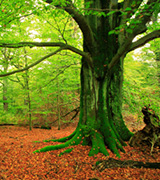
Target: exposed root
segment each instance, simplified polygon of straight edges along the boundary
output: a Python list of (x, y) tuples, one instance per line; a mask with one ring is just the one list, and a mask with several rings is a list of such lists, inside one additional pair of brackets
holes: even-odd
[(65, 141), (72, 139), (70, 138), (74, 137), (75, 133), (76, 135), (76, 129), (73, 133), (68, 136), (58, 139), (45, 140), (42, 142), (51, 142), (49, 141), (58, 142), (67, 142)]
[(95, 131), (95, 132), (91, 139), (92, 143), (92, 147), (89, 153), (89, 156), (92, 156), (99, 153), (99, 152), (107, 156), (109, 155), (108, 151), (107, 151), (104, 143), (104, 139), (102, 135), (99, 133)]
[(33, 153), (45, 152), (48, 151), (61, 149), (69, 146), (81, 144), (80, 143), (82, 139), (82, 134), (80, 130), (77, 130), (77, 131), (73, 137), (69, 140), (62, 144), (55, 145), (49, 146), (47, 146), (38, 150), (34, 151)]
[(160, 163), (150, 163), (148, 162), (144, 163), (140, 161), (127, 160), (123, 161), (114, 159), (112, 158), (108, 158), (110, 159), (99, 161), (98, 160), (94, 166), (93, 164), (92, 170), (95, 170), (96, 169), (100, 171), (100, 172), (107, 168), (113, 168), (117, 167), (124, 168), (130, 167), (131, 168), (143, 168), (141, 167), (145, 168), (160, 169)]
[(106, 156), (110, 155), (109, 154), (106, 148), (106, 144), (108, 147), (108, 148), (120, 158), (120, 155), (118, 149), (120, 149), (123, 153), (124, 151), (124, 150), (121, 144), (121, 143), (112, 129), (110, 127), (110, 131), (108, 131), (102, 135), (100, 131), (99, 133), (97, 130), (90, 128), (86, 130), (86, 128), (85, 126), (81, 126), (81, 128), (79, 127), (70, 135), (66, 137), (60, 139), (54, 140), (46, 140), (45, 142), (51, 141), (58, 142), (65, 142), (62, 144), (47, 146), (38, 150), (34, 151), (34, 153), (39, 152), (44, 152), (48, 151), (61, 149), (66, 147), (80, 144), (82, 140), (82, 145), (91, 145), (92, 147), (89, 153), (89, 156), (92, 156), (96, 154), (101, 153), (105, 155)]
[(115, 154), (116, 154), (116, 156), (120, 158), (120, 155), (118, 150), (119, 148), (122, 152), (126, 152), (125, 151), (122, 146), (124, 143), (122, 145), (122, 141), (118, 135), (118, 134), (114, 128), (112, 129), (110, 125), (107, 125), (105, 122), (102, 128), (101, 129), (102, 134), (103, 132), (104, 138), (105, 143), (111, 151)]
[(73, 149), (74, 148), (70, 148), (64, 151), (59, 154), (59, 157), (63, 155), (63, 154), (70, 153)]
[[(122, 139), (118, 133), (114, 125), (113, 126), (113, 121), (110, 122), (111, 127), (115, 134), (118, 140), (122, 146), (127, 146), (127, 145)], [(123, 151), (120, 147), (118, 148), (121, 149)]]

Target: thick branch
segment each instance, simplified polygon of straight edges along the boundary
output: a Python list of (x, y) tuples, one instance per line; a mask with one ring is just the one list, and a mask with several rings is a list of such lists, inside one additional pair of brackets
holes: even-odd
[(147, 43), (148, 42), (156, 38), (160, 38), (160, 30), (155, 30), (157, 31), (154, 31), (141, 38), (135, 42), (133, 42), (129, 50), (130, 51), (135, 50), (135, 49), (140, 47)]
[[(88, 41), (88, 47), (93, 45), (93, 33), (88, 23), (87, 22), (86, 18), (83, 16), (73, 4), (70, 0), (67, 0), (67, 5), (65, 6), (57, 6), (63, 8), (66, 12), (70, 14), (77, 23), (79, 26), (79, 27), (81, 30), (86, 41), (87, 43)], [(51, 3), (51, 0), (48, 0), (45, 2), (50, 3)]]
[(91, 67), (93, 66), (91, 57), (90, 57), (89, 53), (84, 52), (70, 45), (60, 42), (22, 42), (18, 43), (9, 44), (5, 43), (0, 43), (0, 47), (13, 48), (19, 48), (28, 46), (32, 48), (33, 47), (37, 46), (38, 47), (59, 47), (64, 50), (69, 50), (75, 53), (80, 55), (81, 56), (85, 57), (86, 60)]
[(110, 71), (114, 66), (115, 65), (116, 65), (122, 56), (126, 53), (127, 53), (129, 48), (132, 43), (133, 38), (129, 39), (128, 39), (125, 44), (121, 46), (116, 54), (112, 59), (108, 66), (108, 69), (106, 69)]
[(159, 38), (160, 36), (160, 30), (155, 30), (157, 31), (154, 31), (143, 37), (135, 42), (132, 43), (132, 41), (134, 36), (132, 36), (132, 38), (128, 39), (126, 43), (120, 47), (117, 53), (112, 59), (108, 66), (108, 69), (106, 69), (106, 71), (107, 73), (107, 70), (110, 70), (117, 64), (121, 57), (122, 56), (126, 53), (135, 49), (142, 46), (148, 42), (156, 38)]
[(40, 59), (28, 66), (24, 68), (10, 72), (4, 74), (0, 74), (0, 77), (3, 77), (11, 75), (17, 73), (25, 71), (33, 67), (41, 62), (46, 59), (54, 55), (62, 50), (63, 50), (63, 48), (59, 48), (59, 49), (47, 55)]
[[(128, 28), (129, 29), (133, 31), (132, 33), (128, 32), (128, 34), (126, 31), (122, 31), (119, 35), (119, 41), (121, 45), (126, 41), (126, 37), (130, 39), (134, 36), (135, 37), (139, 34), (141, 34), (147, 31), (147, 26), (145, 25), (149, 22), (154, 11), (154, 8), (158, 2), (159, 1), (152, 0), (148, 0), (146, 4), (142, 6), (140, 5), (142, 1), (138, 1), (136, 5), (136, 6), (138, 9), (137, 10), (130, 20)], [(121, 19), (125, 21), (120, 23), (122, 24), (121, 25), (126, 23), (126, 20), (124, 19), (123, 18)], [(128, 1), (128, 3), (130, 3), (129, 0)], [(134, 23), (137, 22), (136, 24)], [(127, 0), (126, 1), (127, 3)]]
[(138, 23), (137, 26), (134, 28), (133, 33), (135, 36), (139, 34), (144, 33), (147, 29), (146, 24), (149, 22), (154, 11), (154, 8), (158, 2), (159, 1), (152, 0), (148, 0), (147, 4), (145, 5), (147, 5), (147, 9), (146, 9), (142, 7), (142, 9), (140, 9), (138, 15), (137, 14), (133, 20), (133, 25), (131, 22), (130, 27), (131, 28), (132, 28), (132, 24), (133, 26), (135, 21), (139, 21), (139, 25)]
[(133, 43), (132, 42), (132, 41), (134, 37), (134, 35), (129, 39), (128, 39), (126, 43), (120, 47), (117, 53), (112, 59), (108, 66), (108, 69), (107, 68), (106, 71), (107, 73), (107, 70), (110, 70), (113, 68), (115, 64), (117, 64), (121, 57), (122, 56), (126, 53), (135, 49), (142, 46), (148, 42), (156, 38), (159, 38), (160, 36), (160, 30), (155, 30), (157, 31), (154, 31), (145, 36)]
[(85, 56), (86, 58), (87, 54), (86, 53), (70, 45), (60, 42), (21, 42), (19, 43), (0, 43), (0, 47), (13, 48), (19, 48), (29, 46), (31, 48), (36, 46), (37, 47), (62, 47), (62, 48), (67, 50), (67, 49), (73, 52), (82, 56)]

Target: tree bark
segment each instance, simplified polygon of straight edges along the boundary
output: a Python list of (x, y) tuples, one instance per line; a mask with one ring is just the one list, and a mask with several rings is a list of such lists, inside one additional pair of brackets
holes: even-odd
[(112, 158), (107, 159), (109, 160), (105, 160), (96, 162), (96, 163), (92, 168), (92, 170), (95, 170), (96, 169), (100, 171), (100, 172), (107, 168), (116, 168), (114, 167), (123, 168), (128, 168), (126, 167), (135, 168), (143, 168), (141, 167), (145, 168), (158, 169), (160, 169), (160, 163), (151, 163), (147, 162), (145, 163), (140, 161), (128, 160), (123, 161), (114, 159)]
[[(117, 81), (112, 78), (117, 78), (118, 74), (109, 74), (103, 78), (97, 78), (96, 72), (90, 67), (84, 59), (82, 59), (81, 78), (80, 113), (80, 117), (77, 129), (75, 131), (72, 135), (58, 140), (52, 140), (54, 141), (65, 142), (64, 144), (53, 146), (48, 146), (34, 152), (42, 152), (62, 148), (71, 145), (75, 145), (80, 143), (80, 142), (84, 145), (90, 145), (92, 146), (91, 150), (89, 154), (91, 156), (100, 152), (104, 154), (104, 155), (108, 155), (108, 153), (105, 146), (112, 150), (118, 157), (120, 157), (118, 149), (124, 152), (123, 145), (125, 145), (122, 139), (117, 130), (123, 126), (123, 132), (126, 131), (124, 137), (125, 140), (131, 136), (127, 128), (124, 123), (122, 125), (118, 124), (116, 129), (115, 123), (116, 125), (118, 121), (123, 122), (121, 111), (121, 102), (117, 102), (117, 98), (121, 100), (121, 93), (120, 93), (122, 86), (122, 78), (119, 78)], [(113, 91), (115, 88), (115, 86), (118, 87), (118, 90)]]
[(157, 70), (158, 84), (160, 87), (160, 51), (156, 51), (158, 52), (155, 52), (156, 56)]
[(8, 104), (7, 100), (8, 100), (7, 96), (7, 92), (8, 86), (7, 87), (8, 83), (8, 79), (6, 78), (4, 78), (3, 81), (3, 107), (4, 111), (8, 111)]
[[(8, 78), (6, 77), (7, 78), (3, 78), (3, 107), (4, 111), (8, 112), (6, 111), (8, 111), (8, 107), (9, 105), (7, 101), (8, 99), (7, 90), (8, 92)], [(4, 57), (3, 62), (4, 66), (3, 64), (3, 69), (4, 73), (7, 73), (8, 69), (9, 56), (10, 52), (7, 52), (6, 48), (5, 48), (2, 50), (1, 51)]]
[(122, 114), (122, 94), (123, 76), (123, 64), (124, 58), (122, 57), (118, 64), (115, 66), (114, 73), (111, 78), (111, 83), (109, 95), (110, 103), (110, 110), (113, 121), (113, 123), (118, 133), (122, 139), (126, 141), (130, 139), (130, 137), (134, 134), (129, 131), (124, 122)]
[[(28, 107), (28, 116), (29, 126), (29, 130), (32, 130), (32, 122), (31, 107), (31, 99), (30, 95), (29, 80), (29, 72), (28, 68), (25, 72), (25, 75), (23, 76), (24, 80), (24, 87), (26, 92), (26, 96), (24, 100), (24, 105), (27, 105)], [(26, 54), (28, 53), (26, 51), (24, 47), (25, 59), (24, 58), (25, 63), (25, 67), (29, 66), (28, 65), (28, 62)]]

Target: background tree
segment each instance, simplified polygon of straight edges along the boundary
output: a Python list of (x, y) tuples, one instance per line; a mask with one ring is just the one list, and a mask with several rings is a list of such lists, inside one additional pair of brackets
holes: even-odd
[[(29, 71), (27, 70), (18, 74), (13, 74), (10, 78), (6, 77), (1, 80), (8, 79), (9, 86), (8, 95), (11, 98), (7, 101), (11, 100), (8, 113), (3, 113), (1, 108), (1, 115), (0, 122), (3, 123), (11, 123), (24, 125), (28, 125), (28, 102), (27, 98), (28, 90), (26, 90), (27, 84), (26, 82), (29, 81), (31, 101), (31, 105), (32, 107), (31, 111), (33, 126), (43, 127), (55, 122), (56, 122), (56, 113), (55, 109), (57, 105), (56, 106), (57, 89), (56, 80), (58, 77), (60, 85), (62, 86), (60, 99), (59, 103), (61, 107), (61, 116), (63, 116), (69, 111), (70, 111), (76, 107), (78, 101), (74, 99), (74, 104), (71, 103), (73, 99), (78, 95), (76, 92), (79, 87), (79, 71), (80, 67), (79, 62), (77, 64), (77, 56), (68, 54), (69, 53), (64, 52), (54, 58), (47, 59), (47, 60), (33, 68)], [(39, 19), (31, 13), (33, 15), (25, 17), (25, 19), (23, 15), (19, 20), (19, 22), (15, 21), (8, 27), (4, 27), (5, 31), (4, 30), (1, 37), (1, 41), (9, 42), (18, 41), (18, 39), (31, 41), (32, 38), (37, 41), (41, 41), (41, 39), (45, 39), (46, 41), (50, 41), (56, 39), (57, 41), (64, 36), (61, 32), (68, 24), (68, 17), (66, 17), (65, 23), (57, 24), (55, 23), (57, 15), (55, 15), (55, 18), (49, 19), (45, 13), (43, 17), (39, 17)], [(21, 71), (21, 68), (26, 68), (26, 58), (28, 64), (38, 57), (43, 57), (46, 53), (51, 52), (52, 48), (43, 48), (39, 49), (35, 47), (31, 49), (26, 47), (26, 53), (24, 53), (24, 48), (20, 49), (8, 49), (12, 55), (12, 59), (8, 63), (9, 70)], [(62, 123), (67, 122), (67, 117), (61, 117)], [(70, 34), (66, 34), (66, 39), (71, 38)], [(69, 29), (68, 31), (72, 32), (72, 28), (69, 24)], [(46, 24), (43, 30), (39, 28), (45, 24)], [(25, 74), (26, 71), (28, 71), (29, 79)], [(4, 66), (3, 62), (0, 62), (1, 66)], [(61, 16), (57, 16), (60, 20)], [(49, 37), (47, 37), (46, 32), (47, 32)], [(72, 72), (72, 79), (70, 78)], [(56, 24), (54, 26), (52, 24)], [(2, 103), (5, 101), (1, 101)]]
[[(159, 1), (149, 0), (146, 2), (142, 1), (133, 1), (127, 0), (119, 2), (117, 1), (100, 1), (96, 0), (90, 1), (86, 0), (83, 4), (80, 0), (73, 3), (69, 0), (63, 1), (56, 1), (46, 0), (50, 5), (43, 4), (52, 15), (55, 10), (54, 7), (56, 7), (58, 12), (68, 16), (65, 12), (69, 13), (69, 18), (73, 18), (78, 25), (83, 35), (83, 51), (77, 48), (78, 44), (73, 48), (64, 37), (64, 33), (62, 33), (62, 42), (43, 42), (39, 43), (35, 42), (24, 42), (8, 44), (1, 42), (0, 47), (17, 48), (27, 46), (31, 47), (36, 46), (45, 47), (50, 46), (59, 47), (59, 48), (47, 55), (41, 58), (32, 64), (20, 70), (0, 75), (2, 77), (29, 69), (46, 59), (64, 50), (69, 50), (82, 56), (81, 67), (81, 85), (80, 108), (80, 116), (79, 123), (74, 133), (67, 137), (58, 140), (61, 142), (67, 141), (63, 144), (54, 146), (48, 146), (35, 152), (39, 152), (57, 149), (72, 145), (79, 144), (83, 139), (83, 144), (93, 144), (89, 155), (93, 155), (99, 152), (108, 155), (105, 145), (107, 145), (118, 157), (119, 155), (118, 149), (123, 150), (124, 140), (128, 140), (132, 135), (125, 125), (123, 121), (121, 112), (122, 108), (122, 93), (123, 71), (124, 56), (129, 52), (160, 36), (160, 31), (159, 29), (147, 33), (147, 25), (149, 23), (156, 6)], [(148, 34), (142, 36), (140, 39), (133, 41), (136, 36), (145, 32)]]
[[(4, 78), (2, 82), (3, 88), (3, 107), (4, 111), (8, 111), (8, 101), (7, 103), (8, 97), (6, 96), (8, 96), (7, 92), (8, 86), (8, 78), (6, 78), (8, 77)], [(11, 60), (10, 53), (9, 51), (8, 53), (6, 48), (3, 49), (1, 49), (1, 51), (3, 58), (2, 57), (3, 69), (4, 73), (7, 73), (8, 69), (8, 65), (10, 60)]]

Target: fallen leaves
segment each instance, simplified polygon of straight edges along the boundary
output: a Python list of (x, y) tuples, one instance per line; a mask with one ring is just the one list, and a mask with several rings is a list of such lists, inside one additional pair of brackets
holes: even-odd
[[(83, 145), (74, 146), (74, 149), (69, 153), (64, 153), (68, 148), (42, 153), (33, 154), (33, 150), (39, 149), (47, 145), (54, 145), (60, 143), (54, 142), (43, 142), (43, 140), (48, 139), (52, 137), (59, 138), (70, 135), (74, 130), (74, 128), (69, 127), (60, 131), (56, 128), (52, 128), (52, 130), (36, 129), (30, 131), (26, 128), (22, 127), (9, 127), (0, 127), (0, 179), (9, 180), (41, 180), (39, 179), (46, 180), (54, 179), (61, 180), (87, 180), (95, 178), (101, 180), (120, 179), (118, 180), (128, 179), (136, 180), (145, 179), (159, 179), (160, 170), (156, 169), (134, 168), (108, 168), (101, 172), (97, 170), (92, 170), (92, 165), (94, 165), (97, 161), (106, 159), (106, 157), (100, 153), (93, 157), (89, 157), (88, 154), (90, 150), (90, 146), (81, 146)], [(147, 162), (160, 162), (159, 149), (155, 148), (154, 155), (155, 156), (151, 156), (147, 150), (143, 152), (136, 148), (127, 146), (123, 148), (125, 148), (126, 154), (120, 153), (121, 156), (121, 160), (133, 160)], [(115, 155), (108, 151), (111, 157), (116, 159)], [(59, 157), (58, 154), (64, 154)]]

